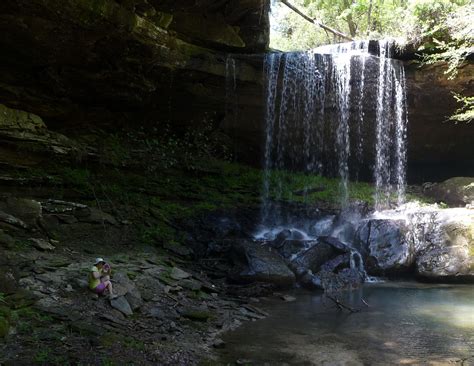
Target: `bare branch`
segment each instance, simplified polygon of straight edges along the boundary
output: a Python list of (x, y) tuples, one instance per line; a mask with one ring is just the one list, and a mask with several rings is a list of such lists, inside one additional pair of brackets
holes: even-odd
[(297, 8), (286, 0), (281, 0), (282, 3), (301, 16), (306, 20), (311, 23), (322, 28), (323, 29), (332, 33), (339, 37), (350, 41), (354, 41), (354, 39), (343, 33), (337, 30), (323, 24), (319, 22), (315, 19), (313, 19), (302, 12)]

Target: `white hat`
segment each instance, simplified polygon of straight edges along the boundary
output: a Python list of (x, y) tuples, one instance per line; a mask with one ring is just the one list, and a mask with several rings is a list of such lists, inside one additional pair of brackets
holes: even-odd
[(95, 259), (95, 264), (97, 264), (101, 262), (105, 262), (103, 258), (98, 257), (98, 258)]

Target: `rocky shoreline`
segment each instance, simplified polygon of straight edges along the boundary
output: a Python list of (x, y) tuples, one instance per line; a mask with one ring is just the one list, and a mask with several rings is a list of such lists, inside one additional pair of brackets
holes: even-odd
[[(56, 253), (33, 252), (26, 254), (10, 252), (5, 253), (12, 268), (20, 268), (26, 276), (19, 279), (17, 291), (5, 297), (4, 302), (9, 307), (10, 323), (3, 331), (9, 334), (1, 345), (1, 364), (13, 365), (37, 363), (42, 364), (131, 364), (191, 365), (212, 355), (212, 349), (225, 346), (219, 335), (238, 326), (241, 322), (263, 318), (267, 315), (246, 298), (231, 293), (218, 281), (211, 281), (197, 270), (187, 272), (179, 268), (190, 265), (175, 258), (165, 258), (152, 253), (140, 254), (130, 257), (124, 254), (116, 254), (109, 257), (114, 270), (113, 281), (118, 298), (110, 301), (104, 297), (99, 297), (88, 290), (85, 280), (90, 262), (90, 257), (65, 249), (55, 249)], [(7, 313), (6, 306), (2, 306), (3, 311)]]

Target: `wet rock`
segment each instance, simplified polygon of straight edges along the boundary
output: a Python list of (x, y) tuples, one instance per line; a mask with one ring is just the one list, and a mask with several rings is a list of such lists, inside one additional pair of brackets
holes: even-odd
[(281, 286), (291, 286), (295, 281), (295, 277), (282, 258), (273, 248), (259, 243), (242, 240), (234, 242), (233, 248), (233, 261), (236, 266), (236, 272), (234, 276), (235, 280), (243, 282), (263, 282), (270, 283)]
[(129, 316), (134, 314), (133, 313), (133, 312), (130, 305), (127, 300), (124, 296), (120, 296), (116, 298), (109, 301), (112, 307), (118, 310), (125, 315)]
[(316, 275), (313, 274), (311, 270), (308, 271), (307, 271), (299, 278), (298, 282), (304, 287), (311, 290), (323, 290), (324, 288), (320, 277)]
[(315, 224), (310, 227), (309, 234), (314, 237), (325, 236), (330, 235), (336, 217), (335, 215), (332, 215), (321, 218)]
[(474, 177), (454, 177), (440, 183), (425, 185), (424, 193), (433, 198), (438, 202), (443, 202), (452, 207), (463, 207), (467, 205), (474, 205)]
[(474, 213), (464, 218), (464, 220), (443, 222), (439, 224), (437, 235), (433, 236), (430, 245), (418, 255), (416, 262), (416, 270), (417, 274), (426, 278), (440, 280), (464, 280), (474, 282)]
[(291, 239), (289, 240), (285, 240), (282, 244), (277, 250), (284, 258), (289, 259), (294, 255), (298, 254), (299, 253), (307, 247), (309, 247), (312, 241)]
[(322, 236), (318, 238), (318, 242), (325, 243), (332, 246), (336, 252), (341, 253), (345, 253), (350, 252), (350, 248), (345, 244), (338, 239), (334, 237), (328, 236)]
[(296, 273), (297, 277), (301, 277), (310, 269), (313, 273), (317, 273), (322, 265), (339, 254), (342, 250), (342, 246), (337, 241), (337, 245), (331, 244), (325, 241), (314, 241), (310, 248), (299, 254), (296, 258), (292, 260), (290, 264), (290, 268)]
[(415, 259), (413, 249), (410, 242), (407, 237), (408, 229), (403, 220), (374, 219), (366, 221), (358, 230), (357, 236), (359, 244), (359, 248), (362, 254), (367, 257), (366, 262), (366, 269), (368, 273), (377, 275), (391, 273), (397, 273), (409, 271), (412, 267)]
[(182, 280), (191, 277), (191, 275), (177, 267), (173, 267), (171, 271), (169, 276), (173, 279), (176, 280)]
[(290, 239), (292, 234), (291, 230), (287, 229), (280, 231), (272, 242), (270, 242), (270, 245), (275, 248), (280, 248), (286, 240)]

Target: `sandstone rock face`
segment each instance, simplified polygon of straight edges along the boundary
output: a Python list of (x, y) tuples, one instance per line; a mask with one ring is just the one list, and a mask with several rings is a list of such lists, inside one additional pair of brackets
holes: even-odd
[[(0, 61), (0, 101), (9, 108), (8, 123), (4, 123), (5, 118), (0, 117), (0, 134), (5, 135), (0, 148), (0, 155), (23, 165), (41, 161), (41, 154), (27, 154), (29, 150), (23, 149), (23, 156), (18, 156), (18, 145), (42, 145), (41, 150), (66, 155), (74, 149), (63, 137), (68, 130), (87, 125), (108, 129), (139, 122), (143, 126), (155, 125), (157, 121), (169, 121), (177, 131), (192, 128), (211, 116), (216, 129), (225, 114), (225, 82), (227, 53), (236, 54), (236, 79), (239, 86), (239, 102), (250, 116), (262, 113), (256, 102), (261, 99), (261, 62), (243, 60), (239, 53), (263, 52), (268, 44), (268, 1), (210, 1), (200, 2), (178, 1), (116, 1), (112, 0), (20, 1), (7, 0), (0, 3), (0, 48), (10, 50)], [(61, 127), (61, 135), (51, 132)], [(20, 135), (16, 128), (21, 125), (23, 131)]]
[(431, 279), (453, 279), (468, 280), (472, 281), (474, 278), (474, 213), (462, 221), (453, 221), (442, 224), (439, 228), (437, 239), (418, 256), (417, 261), (417, 273), (421, 276)]
[(388, 217), (370, 220), (362, 224), (358, 231), (358, 238), (361, 251), (365, 258), (367, 273), (376, 275), (388, 274), (416, 273), (419, 277), (435, 281), (461, 281), (474, 282), (474, 211), (469, 209), (439, 209), (432, 206), (413, 211), (404, 217)]
[(467, 205), (474, 205), (474, 177), (454, 177), (440, 183), (428, 185), (425, 189), (425, 194), (434, 198), (438, 202), (442, 202), (453, 207), (463, 207)]
[(425, 66), (420, 69), (418, 65), (408, 63), (406, 67), (408, 113), (409, 117), (408, 138), (408, 156), (409, 168), (408, 175), (419, 181), (439, 181), (455, 176), (474, 176), (474, 150), (472, 144), (474, 137), (474, 130), (471, 124), (461, 123), (457, 124), (447, 120), (459, 106), (452, 95), (453, 91), (467, 96), (474, 93), (472, 80), (474, 73), (474, 65), (472, 61), (459, 70), (458, 77), (449, 81), (445, 75), (446, 65), (440, 64)]
[[(60, 2), (52, 0), (5, 0), (0, 3), (0, 49), (7, 50), (0, 60), (0, 99), (10, 110), (7, 124), (0, 118), (0, 134), (7, 125), (11, 137), (13, 127), (21, 125), (28, 134), (28, 140), (51, 141), (50, 150), (66, 154), (73, 150), (58, 133), (53, 135), (43, 125), (67, 135), (66, 130), (94, 126), (107, 129), (139, 122), (145, 127), (166, 119), (177, 130), (193, 128), (212, 114), (212, 123), (234, 139), (234, 152), (237, 158), (255, 165), (259, 164), (264, 133), (263, 56), (247, 54), (264, 52), (268, 43), (268, 1), (247, 0), (239, 1), (205, 1), (201, 2), (146, 0), (71, 0)], [(474, 133), (470, 125), (442, 123), (457, 108), (451, 91), (472, 95), (472, 63), (461, 69), (457, 79), (450, 81), (445, 78), (443, 65), (420, 68), (407, 64), (406, 72), (409, 115), (409, 178), (413, 180), (439, 180), (454, 174), (470, 174), (474, 169), (471, 143)], [(17, 154), (16, 145), (9, 141), (0, 147), (1, 156)], [(368, 178), (373, 161), (373, 154), (370, 148), (363, 161)], [(376, 90), (375, 73), (367, 73), (367, 90)], [(369, 132), (364, 139), (368, 145), (372, 138)], [(328, 98), (327, 112), (331, 112), (331, 98)], [(225, 80), (233, 80), (235, 76), (232, 89)], [(368, 119), (376, 110), (366, 112)], [(39, 158), (30, 156), (22, 162)]]

